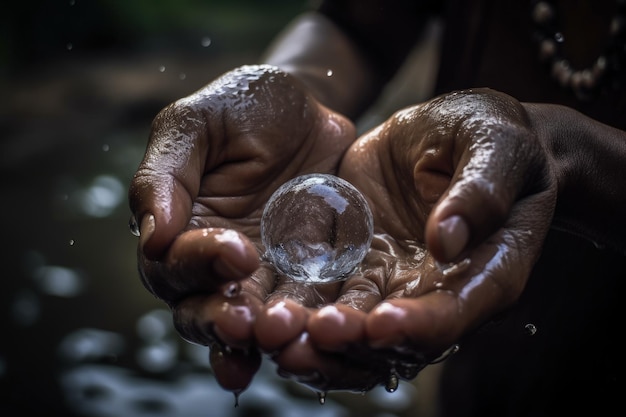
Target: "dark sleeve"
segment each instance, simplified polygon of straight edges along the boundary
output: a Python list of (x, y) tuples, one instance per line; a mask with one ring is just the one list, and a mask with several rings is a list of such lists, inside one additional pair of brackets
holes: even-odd
[(435, 14), (439, 12), (441, 2), (420, 0), (321, 0), (312, 8), (331, 20), (351, 38), (360, 49), (364, 56), (383, 79), (387, 80), (394, 75), (418, 40), (428, 20)]

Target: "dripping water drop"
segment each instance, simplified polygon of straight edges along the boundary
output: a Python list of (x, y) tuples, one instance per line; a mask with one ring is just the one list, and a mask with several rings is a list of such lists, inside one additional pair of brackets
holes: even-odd
[(530, 323), (529, 323), (525, 325), (525, 329), (528, 335), (532, 336), (536, 334), (537, 330), (537, 328), (534, 324)]
[(140, 235), (140, 230), (136, 218), (133, 213), (130, 218), (129, 221), (129, 227), (131, 234), (137, 237), (141, 236)]
[(387, 392), (392, 393), (396, 391), (397, 389), (399, 384), (399, 380), (395, 370), (392, 370), (386, 383), (385, 388)]
[(321, 405), (324, 405), (326, 400), (326, 392), (318, 392), (318, 400)]

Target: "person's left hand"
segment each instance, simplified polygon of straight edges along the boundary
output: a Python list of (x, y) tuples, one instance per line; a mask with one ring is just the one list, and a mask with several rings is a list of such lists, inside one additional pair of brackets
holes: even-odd
[(339, 174), (364, 193), (374, 214), (375, 234), (371, 249), (357, 272), (342, 283), (311, 286), (282, 278), (267, 300), (254, 325), (257, 343), (278, 365), (279, 373), (321, 391), (340, 390), (364, 391), (380, 384), (393, 384), (396, 377), (411, 379), (424, 367), (464, 336), (512, 305), (521, 294), (538, 255), (552, 218), (556, 197), (556, 181), (540, 137), (531, 125), (522, 104), (510, 97), (491, 90), (475, 90), (453, 93), (398, 112), (383, 124), (364, 135), (353, 145), (343, 159)]

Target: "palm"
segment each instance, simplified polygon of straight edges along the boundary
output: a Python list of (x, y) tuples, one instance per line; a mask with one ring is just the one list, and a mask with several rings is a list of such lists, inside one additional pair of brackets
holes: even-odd
[(271, 67), (245, 67), (226, 74), (198, 92), (167, 107), (155, 119), (147, 153), (132, 182), (130, 194), (131, 207), (138, 218), (146, 220), (148, 214), (154, 215), (156, 225), (153, 234), (143, 239), (138, 261), (145, 284), (154, 294), (171, 304), (175, 304), (187, 295), (201, 291), (213, 291), (226, 282), (243, 277), (258, 267), (257, 250), (261, 213), (267, 199), (278, 186), (292, 177), (309, 172), (335, 172), (342, 153), (354, 139), (354, 128), (350, 122), (320, 105), (291, 77)]

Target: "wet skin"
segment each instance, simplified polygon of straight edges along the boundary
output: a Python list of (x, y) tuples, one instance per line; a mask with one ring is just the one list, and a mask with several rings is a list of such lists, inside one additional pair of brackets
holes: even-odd
[[(394, 371), (402, 378), (411, 379), (425, 366), (462, 337), (514, 303), (523, 290), (553, 216), (558, 182), (547, 154), (523, 104), (491, 89), (457, 92), (399, 111), (383, 124), (357, 139), (352, 122), (318, 103), (295, 79), (271, 67), (246, 67), (232, 71), (200, 91), (166, 108), (156, 117), (146, 154), (130, 186), (130, 204), (142, 230), (138, 248), (139, 270), (146, 288), (172, 308), (176, 327), (184, 339), (211, 347), (215, 374), (224, 388), (239, 393), (247, 387), (258, 368), (260, 351), (278, 364), (280, 374), (322, 391), (341, 390), (363, 391), (387, 382)], [(366, 196), (374, 215), (375, 235), (370, 251), (356, 273), (342, 282), (309, 287), (277, 275), (271, 265), (261, 261), (260, 220), (266, 200), (286, 180), (311, 172), (333, 173), (351, 182)], [(464, 265), (446, 275), (436, 262)]]

